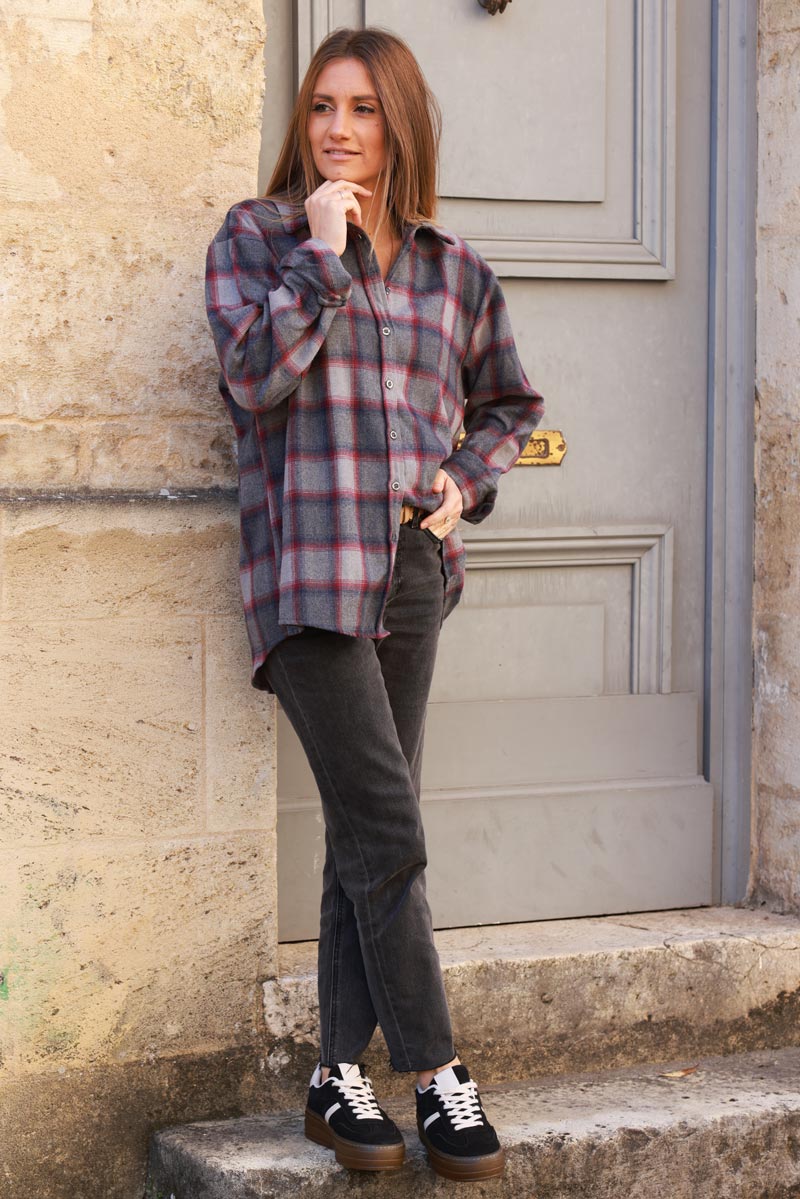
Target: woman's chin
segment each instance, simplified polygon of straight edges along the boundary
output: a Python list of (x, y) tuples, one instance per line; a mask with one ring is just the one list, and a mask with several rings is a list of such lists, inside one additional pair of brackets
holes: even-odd
[(336, 182), (345, 180), (349, 183), (357, 184), (372, 191), (376, 183), (376, 178), (367, 179), (363, 177), (363, 171), (358, 170), (358, 165), (354, 162), (328, 163), (316, 164), (318, 172), (325, 181)]
[(338, 182), (344, 180), (350, 183), (354, 183), (366, 186), (361, 180), (357, 171), (349, 170), (347, 164), (338, 164), (333, 168), (328, 168), (324, 174), (324, 178), (332, 182)]

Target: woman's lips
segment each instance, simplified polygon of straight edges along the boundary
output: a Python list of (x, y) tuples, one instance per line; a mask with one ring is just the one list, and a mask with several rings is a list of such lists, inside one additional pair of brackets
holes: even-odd
[(332, 157), (345, 159), (351, 157), (356, 156), (358, 152), (353, 151), (335, 150), (326, 150), (325, 153)]

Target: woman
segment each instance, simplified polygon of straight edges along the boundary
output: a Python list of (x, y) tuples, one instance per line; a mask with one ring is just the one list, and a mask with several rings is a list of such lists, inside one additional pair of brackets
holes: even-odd
[[(519, 364), (500, 287), (486, 263), (461, 239), (434, 224), (439, 112), (410, 49), (387, 31), (338, 29), (318, 48), (303, 83), (266, 198), (235, 204), (209, 250), (206, 306), (222, 369), (220, 388), (237, 431), (241, 514), (241, 581), (256, 686), (276, 693), (304, 746), (322, 797), (326, 836), (318, 968), (322, 1051), (309, 1088), (304, 1131), (352, 1169), (398, 1168), (405, 1152), (400, 1132), (379, 1106), (360, 1059), (380, 1022), (395, 1070), (416, 1072), (418, 1128), (434, 1169), (445, 1177), (480, 1180), (503, 1173), (503, 1153), (469, 1073), (456, 1055), (425, 889), (426, 856), (419, 801), (424, 718), (440, 629), (462, 590), (464, 553), (455, 522), (482, 520), (493, 508), (499, 475), (512, 466), (541, 416), (542, 404)], [(466, 439), (454, 449), (463, 422)]]

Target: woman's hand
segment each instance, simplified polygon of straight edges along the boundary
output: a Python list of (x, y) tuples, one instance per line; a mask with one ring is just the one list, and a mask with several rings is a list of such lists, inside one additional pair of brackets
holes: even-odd
[(358, 226), (362, 226), (362, 215), (357, 196), (370, 197), (373, 193), (360, 185), (342, 180), (327, 180), (306, 199), (305, 206), (312, 237), (325, 240), (340, 257), (345, 249), (347, 242), (346, 224), (348, 219)]
[(432, 487), (433, 494), (443, 493), (443, 497), (440, 507), (420, 522), (420, 528), (430, 528), (433, 533), (441, 539), (451, 532), (460, 517), (463, 507), (463, 500), (460, 490), (455, 482), (441, 467), (437, 472)]

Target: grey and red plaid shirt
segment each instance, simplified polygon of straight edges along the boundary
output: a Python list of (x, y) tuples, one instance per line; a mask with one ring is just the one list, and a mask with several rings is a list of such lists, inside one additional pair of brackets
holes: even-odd
[[(348, 223), (348, 243), (341, 258), (321, 239), (311, 238), (305, 214), (279, 202), (253, 199), (234, 205), (208, 251), (205, 301), (221, 367), (220, 389), (237, 433), (241, 524), (240, 578), (256, 687), (268, 686), (259, 668), (274, 645), (308, 625), (372, 639), (387, 636), (382, 621), (397, 545), (400, 510), (404, 501), (432, 512), (442, 500), (430, 490), (438, 468), (443, 467), (463, 492), (465, 520), (478, 523), (493, 509), (499, 476), (513, 465), (543, 413), (542, 397), (530, 386), (518, 358), (500, 285), (486, 262), (462, 239), (429, 223), (407, 227), (399, 254), (384, 285), (364, 232)], [(464, 549), (457, 528), (444, 539), (445, 615), (456, 605), (463, 587)], [(463, 423), (465, 438), (460, 449), (453, 450)]]

